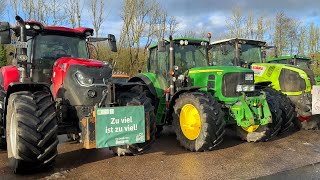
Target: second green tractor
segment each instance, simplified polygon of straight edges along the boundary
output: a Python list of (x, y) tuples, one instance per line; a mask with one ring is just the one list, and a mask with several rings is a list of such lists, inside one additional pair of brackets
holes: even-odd
[(208, 54), (208, 41), (200, 39), (188, 38), (180, 38), (174, 39), (171, 38), (167, 41), (161, 41), (157, 44), (149, 47), (149, 56), (147, 66), (147, 71), (139, 74), (129, 80), (129, 82), (140, 82), (147, 85), (146, 90), (152, 99), (156, 109), (157, 131), (161, 131), (163, 125), (172, 124), (178, 140), (182, 146), (191, 151), (204, 151), (211, 150), (217, 146), (223, 139), (226, 127), (233, 127), (241, 138), (248, 141), (266, 141), (274, 137), (281, 129), (283, 122), (279, 99), (256, 88), (254, 81), (254, 72), (247, 68), (224, 66), (210, 66)]

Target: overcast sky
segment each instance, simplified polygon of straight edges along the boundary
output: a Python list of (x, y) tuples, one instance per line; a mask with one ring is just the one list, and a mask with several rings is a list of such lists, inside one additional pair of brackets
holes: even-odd
[[(165, 10), (166, 9), (169, 16), (175, 16), (179, 22), (178, 31), (182, 32), (189, 29), (192, 30), (197, 30), (202, 27), (205, 27), (214, 34), (222, 34), (226, 29), (226, 19), (230, 16), (232, 8), (236, 6), (240, 7), (244, 13), (251, 11), (258, 16), (262, 15), (268, 18), (274, 17), (276, 13), (282, 11), (290, 17), (296, 18), (305, 24), (312, 21), (320, 25), (320, 0), (158, 0)], [(122, 25), (120, 14), (122, 4), (122, 0), (107, 0), (106, 3), (105, 13), (106, 17), (105, 21), (101, 30), (102, 34), (112, 33), (119, 37), (119, 33)], [(88, 10), (90, 8), (87, 0), (83, 12), (82, 25), (92, 27)]]

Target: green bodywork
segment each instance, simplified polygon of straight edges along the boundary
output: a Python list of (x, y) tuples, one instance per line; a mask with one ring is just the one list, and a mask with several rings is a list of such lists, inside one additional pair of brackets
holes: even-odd
[[(247, 127), (251, 125), (265, 125), (272, 122), (272, 117), (264, 93), (254, 96), (247, 97), (248, 95), (240, 91), (236, 97), (224, 97), (222, 90), (225, 84), (223, 78), (227, 73), (240, 73), (251, 74), (253, 78), (253, 71), (249, 69), (237, 67), (219, 66), (209, 66), (207, 48), (208, 41), (199, 39), (189, 38), (180, 38), (172, 40), (175, 41), (175, 61), (174, 65), (178, 65), (179, 71), (175, 71), (176, 79), (175, 84), (177, 84), (179, 78), (188, 82), (181, 87), (175, 86), (175, 94), (171, 97), (169, 102), (166, 102), (166, 89), (168, 91), (170, 79), (168, 62), (169, 56), (168, 44), (166, 45), (167, 51), (162, 54), (158, 52), (156, 44), (149, 47), (149, 55), (147, 72), (141, 73), (131, 79), (130, 82), (137, 81), (142, 81), (149, 86), (149, 89), (153, 89), (153, 93), (156, 97), (156, 111), (157, 125), (163, 125), (167, 122), (170, 123), (173, 104), (180, 94), (189, 91), (204, 91), (209, 93), (222, 104), (226, 115), (225, 119), (228, 124), (236, 124), (239, 126)], [(188, 41), (188, 45), (180, 45), (181, 41)], [(187, 63), (189, 65), (182, 65), (183, 58)], [(249, 82), (253, 85), (253, 79)]]

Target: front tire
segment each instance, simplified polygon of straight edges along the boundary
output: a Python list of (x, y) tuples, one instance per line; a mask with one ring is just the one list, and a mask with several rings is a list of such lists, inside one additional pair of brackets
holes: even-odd
[(191, 151), (206, 151), (211, 150), (222, 142), (225, 131), (224, 113), (221, 108), (221, 106), (212, 96), (207, 94), (203, 92), (189, 92), (181, 95), (178, 98), (175, 102), (174, 108), (173, 119), (173, 127), (180, 145), (187, 149)]
[(23, 91), (11, 94), (9, 98), (8, 105), (6, 128), (6, 134), (9, 164), (13, 169), (15, 173), (24, 173), (40, 169), (41, 168), (47, 168), (52, 166), (58, 153), (57, 148), (58, 143), (57, 132), (58, 128), (55, 109), (55, 103), (52, 98), (50, 93), (38, 91), (39, 92), (31, 92)]
[(142, 154), (151, 147), (151, 146), (155, 140), (156, 128), (156, 120), (154, 112), (154, 107), (151, 102), (151, 100), (148, 96), (147, 98), (147, 94), (146, 90), (143, 90), (137, 86), (132, 88), (129, 91), (121, 93), (118, 97), (119, 105), (122, 106), (131, 106), (144, 105), (145, 116), (145, 120), (150, 122), (150, 140), (149, 140), (144, 143), (135, 144), (120, 146), (113, 147), (109, 148), (114, 152), (114, 154), (119, 156), (124, 155), (137, 155)]
[(270, 87), (267, 87), (262, 90), (277, 98), (279, 103), (279, 107), (282, 111), (282, 118), (283, 122), (282, 123), (281, 132), (285, 132), (291, 129), (295, 126), (294, 123), (297, 119), (296, 117), (297, 115), (295, 111), (295, 108), (291, 101), (286, 95), (281, 93), (281, 92), (274, 89)]

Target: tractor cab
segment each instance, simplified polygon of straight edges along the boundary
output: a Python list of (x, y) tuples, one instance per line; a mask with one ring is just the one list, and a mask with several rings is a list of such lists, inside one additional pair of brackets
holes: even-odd
[[(93, 35), (93, 29), (89, 28), (75, 28), (75, 29), (57, 26), (46, 26), (39, 22), (35, 21), (23, 21), (15, 27), (11, 28), (17, 38), (12, 40), (8, 40), (7, 44), (12, 42), (17, 47), (14, 56), (13, 65), (17, 66), (21, 74), (26, 73), (20, 81), (42, 82), (52, 84), (53, 67), (56, 61), (61, 58), (68, 58), (89, 59), (90, 55), (89, 54), (88, 42), (95, 38), (89, 37)], [(7, 36), (2, 36), (1, 39), (11, 39)], [(115, 43), (111, 48), (115, 49)], [(114, 35), (110, 35), (114, 39)]]
[(234, 38), (235, 39), (229, 39), (217, 41), (210, 43), (209, 51), (210, 57), (210, 61), (212, 65), (229, 66), (238, 66), (248, 68), (254, 63), (262, 63), (263, 61), (263, 55), (262, 51), (263, 47), (266, 43), (262, 41), (250, 40)]
[(172, 40), (174, 48), (174, 68), (172, 72), (170, 72), (170, 63), (169, 59), (170, 53), (169, 51), (170, 47), (169, 41), (165, 41), (162, 45), (161, 43), (149, 47), (149, 59), (147, 69), (148, 67), (148, 72), (154, 73), (158, 74), (163, 77), (169, 79), (170, 74), (174, 73), (181, 75), (187, 72), (190, 68), (198, 67), (207, 66), (208, 64), (207, 48), (208, 42), (204, 40), (200, 39), (190, 38), (177, 38)]

